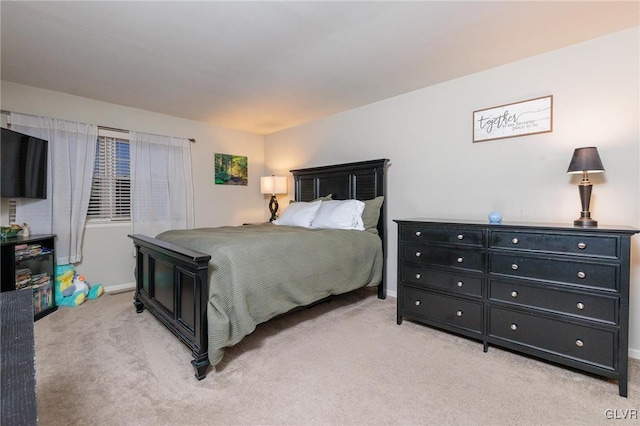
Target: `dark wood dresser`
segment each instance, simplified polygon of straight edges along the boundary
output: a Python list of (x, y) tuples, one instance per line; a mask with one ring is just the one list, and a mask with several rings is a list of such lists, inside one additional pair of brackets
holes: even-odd
[(398, 220), (398, 286), (397, 321), (399, 325), (405, 318), (483, 341), (485, 353), (491, 344), (617, 380), (621, 396), (627, 397), (630, 242), (632, 235), (640, 231), (629, 227), (579, 228), (567, 225), (519, 223), (497, 224), (421, 219)]

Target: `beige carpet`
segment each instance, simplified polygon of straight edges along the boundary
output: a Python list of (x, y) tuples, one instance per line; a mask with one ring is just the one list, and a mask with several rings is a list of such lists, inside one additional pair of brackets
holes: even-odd
[(62, 308), (35, 324), (38, 410), (40, 425), (99, 425), (330, 424), (472, 425), (477, 424), (611, 424), (606, 415), (621, 417), (631, 409), (640, 409), (640, 362), (632, 360), (628, 399), (617, 396), (618, 386), (605, 380), (491, 347), (485, 354), (480, 343), (408, 322), (398, 326), (395, 321), (395, 299), (380, 300), (368, 289), (263, 324), (237, 346), (228, 350), (222, 363), (201, 382), (194, 378), (189, 350), (147, 312), (136, 315), (131, 292), (105, 296), (75, 308)]

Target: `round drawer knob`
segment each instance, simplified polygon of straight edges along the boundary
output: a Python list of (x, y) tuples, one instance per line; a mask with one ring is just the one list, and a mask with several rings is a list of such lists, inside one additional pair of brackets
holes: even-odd
[(516, 264), (512, 264), (511, 266), (512, 270), (518, 270), (519, 268), (520, 267)]
[(458, 287), (462, 287), (463, 286), (463, 282), (462, 281), (458, 281), (457, 284)]
[(583, 242), (579, 242), (577, 245), (577, 246), (580, 250), (584, 250), (587, 246), (587, 244)]
[(420, 257), (421, 256), (421, 252), (416, 252), (415, 255), (416, 257)]
[(583, 303), (580, 302), (576, 304), (577, 308), (577, 309), (582, 310), (586, 307), (585, 306)]
[(421, 232), (420, 231), (416, 231), (415, 234), (418, 238), (419, 237), (421, 236)]
[(416, 300), (415, 303), (416, 306), (418, 306), (422, 303), (421, 302), (420, 300)]
[(512, 323), (510, 327), (512, 331), (513, 329), (514, 331), (517, 330), (518, 326), (516, 325), (518, 324)]
[(586, 275), (584, 272), (581, 271), (577, 273), (578, 278), (583, 279), (587, 276)]
[(463, 316), (463, 312), (460, 310), (459, 309), (456, 313), (456, 316), (461, 317)]
[(514, 238), (511, 240), (512, 244), (518, 244), (519, 242), (518, 238)]
[(421, 278), (421, 274), (420, 273), (416, 273), (415, 276), (416, 279), (420, 279)]
[(512, 290), (511, 295), (513, 298), (517, 298), (518, 294), (518, 292), (517, 291), (513, 291)]
[(457, 262), (459, 263), (463, 263), (463, 259), (464, 260), (462, 257), (458, 257), (460, 258), (457, 258)]
[(464, 236), (463, 234), (458, 234), (457, 237), (458, 240), (463, 240)]
[(585, 346), (584, 345), (584, 342), (582, 340), (578, 339), (577, 339), (575, 343), (576, 343), (576, 346), (581, 347)]

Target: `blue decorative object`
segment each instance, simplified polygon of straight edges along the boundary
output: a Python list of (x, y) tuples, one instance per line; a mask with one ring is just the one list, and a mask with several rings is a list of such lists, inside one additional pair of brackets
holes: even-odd
[(490, 223), (495, 224), (500, 224), (502, 221), (502, 217), (500, 213), (498, 212), (493, 211), (489, 213), (488, 218)]

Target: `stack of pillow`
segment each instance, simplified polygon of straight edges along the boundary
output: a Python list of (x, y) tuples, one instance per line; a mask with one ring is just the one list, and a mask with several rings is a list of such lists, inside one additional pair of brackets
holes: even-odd
[(366, 231), (376, 233), (380, 210), (384, 197), (380, 196), (374, 199), (365, 201), (353, 200), (332, 200), (330, 195), (308, 202), (292, 202), (279, 218), (271, 223), (276, 225), (297, 226), (315, 229), (340, 229)]

